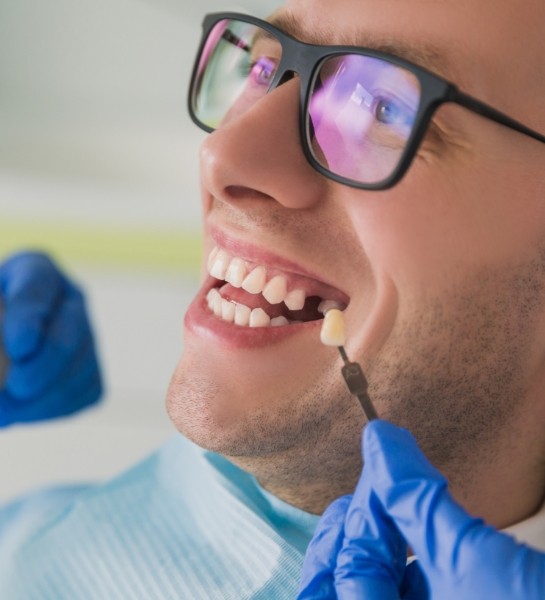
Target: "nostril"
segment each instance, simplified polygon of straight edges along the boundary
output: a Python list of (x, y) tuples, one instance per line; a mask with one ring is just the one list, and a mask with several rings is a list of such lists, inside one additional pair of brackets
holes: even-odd
[(273, 197), (267, 194), (256, 189), (242, 186), (234, 185), (230, 185), (224, 188), (225, 197), (238, 201), (241, 200), (255, 199), (262, 200), (273, 200)]

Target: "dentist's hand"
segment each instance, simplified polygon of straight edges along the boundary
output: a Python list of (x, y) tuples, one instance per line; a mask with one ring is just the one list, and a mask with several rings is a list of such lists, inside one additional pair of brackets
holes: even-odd
[(100, 372), (92, 333), (86, 311), (82, 293), (60, 273), (56, 266), (45, 256), (37, 253), (26, 253), (13, 256), (0, 266), (0, 303), (2, 307), (0, 338), (7, 361), (7, 369), (4, 381), (0, 382), (0, 428), (14, 423), (36, 421), (68, 415), (98, 401), (102, 391)]
[[(411, 434), (384, 421), (373, 421), (366, 427), (363, 437), (364, 469), (353, 497), (342, 498), (331, 505), (322, 518), (306, 555), (299, 599), (380, 600), (482, 600), (487, 597), (496, 600), (537, 600), (545, 597), (545, 554), (531, 549), (469, 515), (450, 496), (445, 478), (431, 465), (420, 450)], [(418, 558), (409, 567), (405, 566), (408, 543)]]

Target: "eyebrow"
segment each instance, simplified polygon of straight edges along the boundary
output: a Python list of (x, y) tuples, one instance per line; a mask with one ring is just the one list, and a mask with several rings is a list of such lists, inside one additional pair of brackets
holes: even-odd
[(389, 39), (364, 32), (342, 32), (336, 35), (335, 44), (331, 43), (331, 34), (324, 28), (311, 31), (305, 28), (291, 13), (284, 9), (279, 9), (266, 20), (271, 24), (294, 38), (308, 43), (320, 45), (343, 45), (367, 48), (386, 53), (404, 59), (429, 70), (451, 81), (460, 82), (461, 75), (448, 57), (440, 47), (430, 42), (416, 42), (412, 43), (404, 41)]

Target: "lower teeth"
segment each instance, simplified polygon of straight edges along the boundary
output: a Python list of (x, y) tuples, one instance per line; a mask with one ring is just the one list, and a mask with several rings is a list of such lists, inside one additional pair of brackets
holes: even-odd
[(300, 321), (289, 319), (284, 316), (280, 316), (271, 318), (262, 308), (251, 309), (247, 306), (224, 299), (216, 288), (212, 288), (207, 295), (207, 301), (209, 309), (213, 312), (215, 316), (225, 321), (236, 325), (248, 327), (277, 327), (300, 323)]

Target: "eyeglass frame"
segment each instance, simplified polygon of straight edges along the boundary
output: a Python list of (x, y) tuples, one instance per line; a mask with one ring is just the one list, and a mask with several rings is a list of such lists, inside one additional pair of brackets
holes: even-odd
[[(213, 28), (222, 20), (241, 21), (263, 29), (272, 35), (280, 44), (282, 52), (277, 68), (265, 96), (297, 74), (300, 80), (299, 130), (301, 145), (307, 160), (313, 168), (329, 179), (358, 189), (373, 190), (384, 190), (392, 187), (399, 182), (409, 169), (436, 110), (443, 104), (454, 103), (482, 116), (545, 144), (545, 136), (486, 103), (462, 91), (452, 82), (406, 59), (371, 48), (345, 45), (318, 45), (301, 41), (266, 21), (250, 15), (233, 12), (216, 12), (205, 15), (202, 25), (203, 31), (190, 81), (188, 103), (190, 117), (197, 126), (209, 133), (218, 129), (205, 125), (194, 112), (194, 100), (200, 63), (206, 43)], [(408, 71), (418, 79), (421, 91), (419, 107), (415, 115), (413, 128), (397, 165), (390, 176), (376, 183), (364, 183), (339, 175), (325, 167), (315, 158), (311, 150), (310, 129), (308, 125), (311, 121), (309, 106), (316, 77), (323, 62), (328, 59), (347, 54), (358, 55), (383, 60)]]

